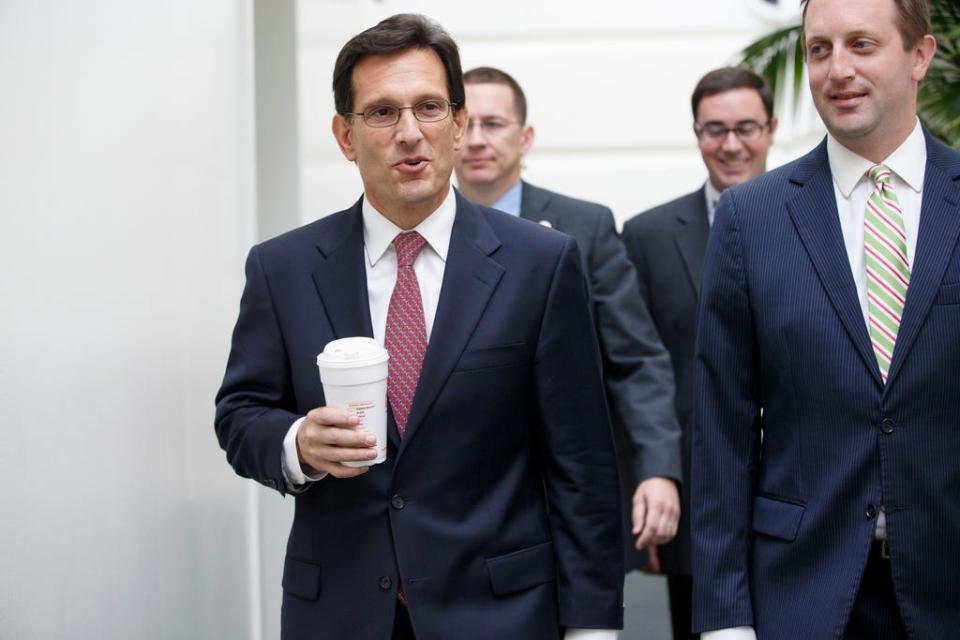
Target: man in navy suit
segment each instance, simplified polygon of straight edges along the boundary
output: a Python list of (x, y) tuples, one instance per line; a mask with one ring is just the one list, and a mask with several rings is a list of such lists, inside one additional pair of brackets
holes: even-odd
[(720, 200), (704, 263), (696, 349), (692, 500), (693, 522), (694, 624), (712, 638), (955, 638), (960, 626), (960, 565), (956, 560), (956, 541), (960, 539), (960, 402), (957, 386), (960, 344), (960, 154), (926, 135), (917, 118), (917, 91), (936, 49), (925, 0), (810, 0), (805, 4), (803, 39), (813, 100), (829, 132), (825, 141), (805, 157), (726, 192)]
[(481, 66), (463, 74), (470, 117), (463, 145), (457, 154), (455, 168), (460, 189), (468, 199), (567, 233), (577, 241), (593, 304), (595, 335), (599, 337), (607, 392), (612, 412), (624, 498), (625, 548), (628, 568), (638, 568), (642, 562), (635, 548), (667, 543), (675, 534), (679, 515), (679, 499), (676, 483), (680, 480), (679, 429), (672, 407), (673, 385), (670, 358), (660, 341), (636, 285), (636, 276), (616, 232), (613, 215), (609, 208), (542, 189), (521, 179), (521, 163), (533, 144), (534, 129), (527, 121), (527, 98), (517, 81), (503, 70)]
[(773, 114), (773, 95), (763, 79), (745, 68), (724, 67), (705, 74), (698, 82), (692, 95), (693, 128), (708, 175), (706, 183), (695, 191), (636, 216), (624, 225), (622, 237), (628, 254), (636, 267), (642, 295), (656, 324), (657, 330), (670, 354), (676, 379), (675, 411), (683, 431), (683, 473), (681, 518), (677, 537), (667, 545), (651, 550), (651, 569), (662, 571), (667, 577), (672, 627), (675, 640), (698, 637), (691, 630), (692, 582), (690, 564), (690, 428), (693, 400), (692, 380), (696, 309), (703, 258), (716, 203), (723, 191), (763, 173), (778, 121)]
[[(397, 15), (352, 38), (341, 50), (334, 71), (334, 135), (345, 157), (357, 164), (365, 189), (356, 205), (252, 248), (246, 265), (247, 280), (223, 385), (217, 397), (216, 433), (236, 473), (296, 497), (296, 513), (288, 544), (283, 579), (282, 637), (287, 638), (524, 638), (612, 638), (622, 623), (622, 566), (618, 484), (598, 352), (577, 245), (567, 236), (464, 200), (450, 186), (453, 157), (468, 122), (457, 46), (440, 27), (421, 16)], [(326, 406), (315, 364), (316, 356), (331, 339), (362, 335), (406, 346), (391, 352), (388, 392), (390, 410), (387, 462), (356, 469), (342, 463), (374, 459), (378, 443), (344, 407)], [(415, 391), (392, 383), (413, 376)]]

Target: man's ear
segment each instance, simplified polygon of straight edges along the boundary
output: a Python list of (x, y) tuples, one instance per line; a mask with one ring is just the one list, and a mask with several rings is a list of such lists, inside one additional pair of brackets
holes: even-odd
[(529, 124), (524, 124), (521, 133), (521, 157), (525, 156), (531, 150), (535, 137), (535, 131), (533, 126)]
[(777, 128), (779, 122), (777, 116), (771, 116), (770, 120), (768, 125), (771, 138), (772, 139), (776, 132)]
[(452, 116), (454, 127), (454, 150), (456, 151), (460, 149), (466, 133), (466, 129), (469, 118), (467, 107), (463, 106), (456, 110)]
[(934, 36), (927, 34), (921, 38), (915, 48), (915, 57), (912, 72), (912, 77), (915, 82), (921, 82), (924, 78), (937, 48), (937, 42)]
[(333, 116), (332, 127), (332, 131), (337, 143), (346, 159), (352, 161), (356, 161), (356, 153), (353, 144), (353, 128), (344, 115), (338, 114)]

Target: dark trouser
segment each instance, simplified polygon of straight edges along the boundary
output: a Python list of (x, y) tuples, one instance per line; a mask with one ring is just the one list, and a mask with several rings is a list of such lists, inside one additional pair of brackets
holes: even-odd
[(392, 640), (415, 640), (415, 636), (412, 627), (407, 607), (398, 600), (396, 603), (395, 616), (392, 635)]
[(692, 621), (692, 577), (688, 575), (674, 575), (668, 574), (667, 578), (670, 612), (674, 640), (699, 640), (700, 634), (691, 633)]
[(894, 640), (906, 640), (907, 636), (896, 601), (889, 559), (883, 558), (881, 542), (875, 542), (871, 548), (858, 595), (854, 603), (844, 636), (845, 640), (871, 640), (875, 639)]

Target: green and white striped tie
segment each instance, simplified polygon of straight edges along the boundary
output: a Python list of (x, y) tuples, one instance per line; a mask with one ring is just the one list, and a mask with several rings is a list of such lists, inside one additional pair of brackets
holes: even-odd
[(875, 186), (868, 199), (865, 214), (865, 258), (867, 281), (869, 332), (883, 381), (886, 382), (897, 336), (903, 313), (910, 274), (902, 212), (891, 181), (891, 170), (884, 165), (880, 164), (872, 167), (867, 174)]

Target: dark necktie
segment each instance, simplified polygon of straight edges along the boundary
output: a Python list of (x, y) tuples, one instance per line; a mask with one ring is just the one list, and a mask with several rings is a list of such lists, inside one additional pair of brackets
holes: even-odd
[(425, 322), (420, 287), (412, 264), (427, 242), (415, 231), (397, 235), (393, 242), (397, 256), (397, 280), (389, 303), (385, 332), (385, 345), (390, 357), (388, 368), (387, 393), (400, 436), (404, 436), (427, 345)]

